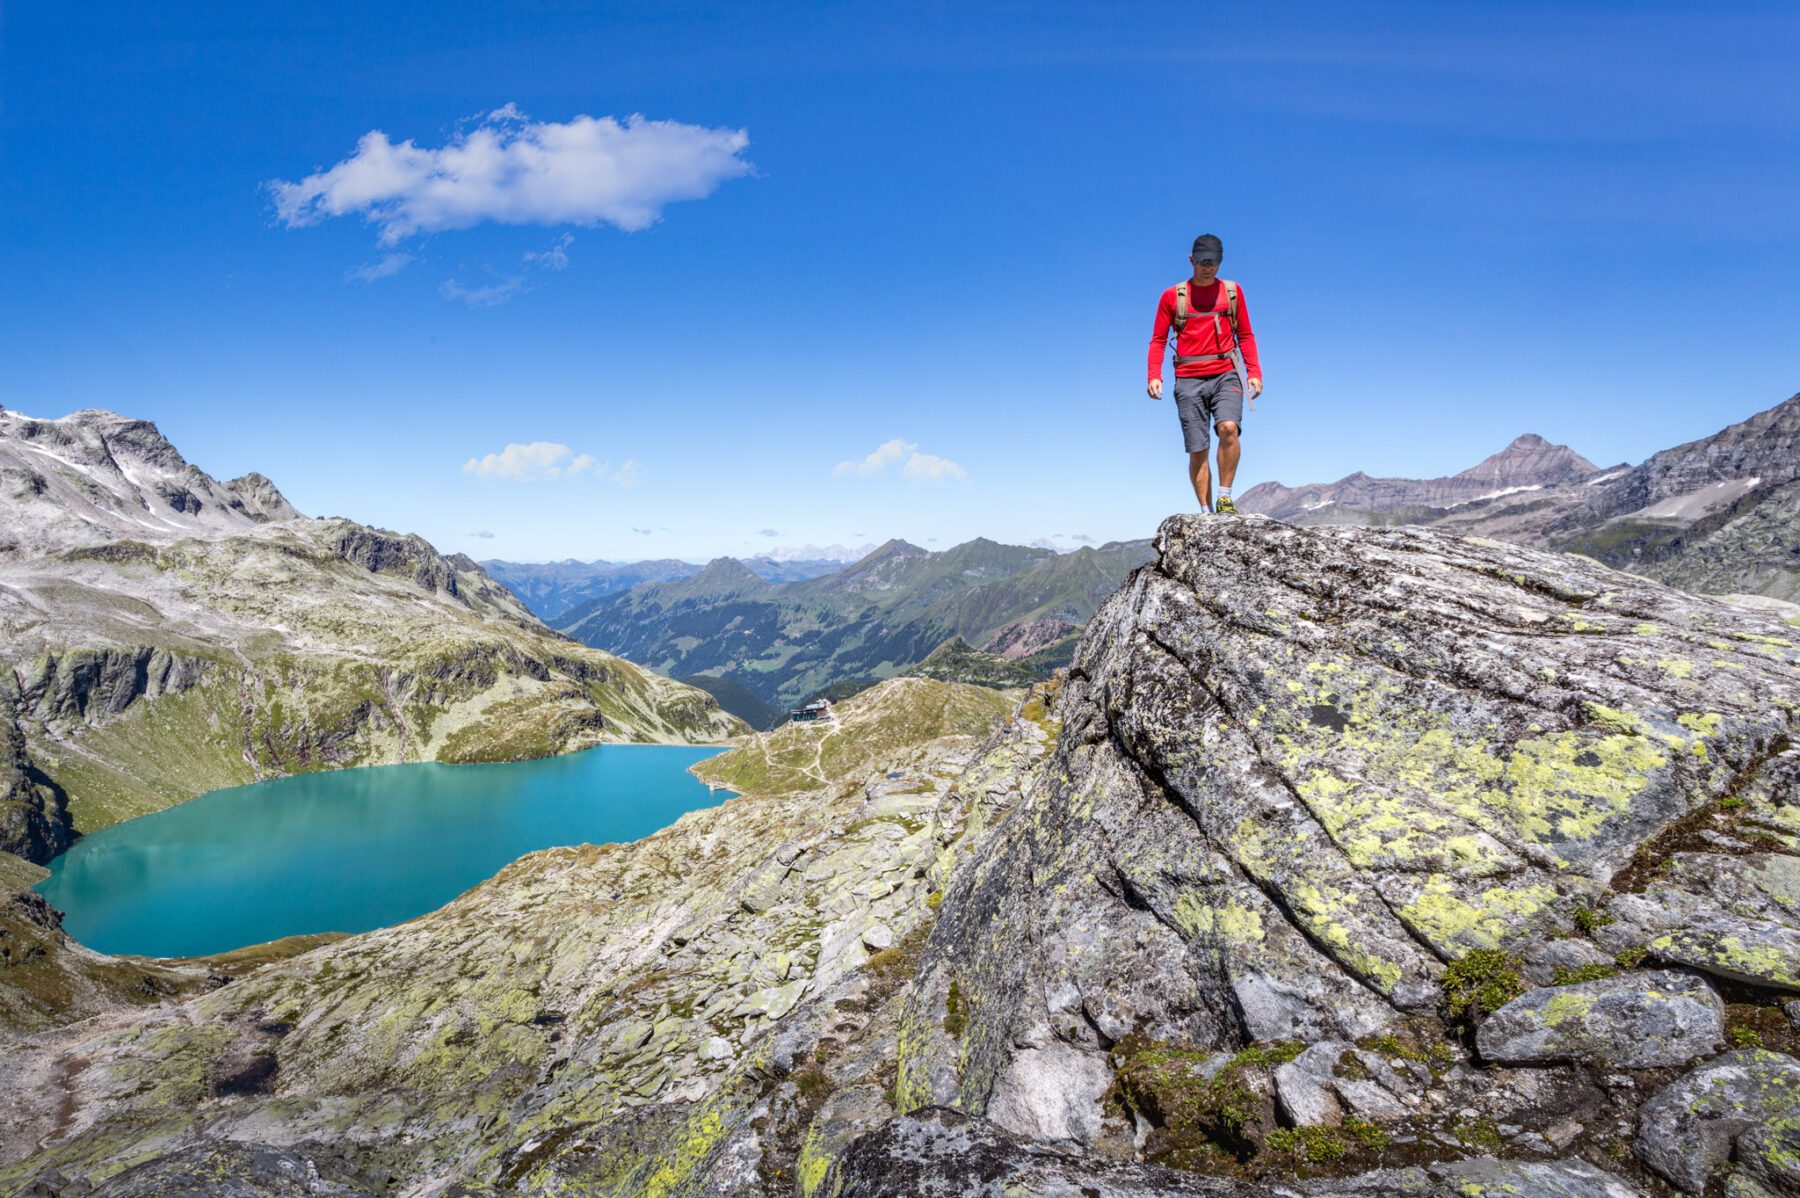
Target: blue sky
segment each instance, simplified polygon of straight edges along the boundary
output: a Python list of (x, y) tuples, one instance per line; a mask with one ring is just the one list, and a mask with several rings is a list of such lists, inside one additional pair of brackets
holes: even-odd
[[(1190, 507), (1174, 411), (1143, 396), (1141, 371), (1154, 304), (1200, 231), (1220, 234), (1259, 331), (1269, 394), (1247, 418), (1240, 487), (1372, 473), (1431, 475), (1461, 469), (1529, 430), (1611, 465), (1715, 430), (1800, 390), (1792, 280), (1800, 269), (1800, 101), (1800, 11), (1791, 4), (1296, 4), (1292, 5), (489, 3), (97, 3), (7, 5), (0, 39), (0, 403), (40, 416), (99, 406), (155, 420), (193, 462), (221, 478), (260, 469), (302, 509), (422, 533), (446, 550), (517, 559), (739, 555), (796, 544), (1143, 537), (1168, 512)], [(353, 158), (371, 131), (432, 156), (475, 135), (495, 109), (500, 146), (642, 114), (623, 181), (576, 174), (556, 196), (407, 194), (374, 210), (307, 178)], [(898, 440), (876, 471), (839, 470)]]

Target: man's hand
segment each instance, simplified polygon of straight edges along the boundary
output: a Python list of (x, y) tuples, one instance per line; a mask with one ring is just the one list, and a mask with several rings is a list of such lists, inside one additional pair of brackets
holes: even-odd
[(1146, 390), (1149, 397), (1156, 401), (1162, 399), (1163, 384), (1163, 380), (1161, 378), (1149, 380)]
[(1250, 390), (1250, 396), (1254, 398), (1260, 395), (1263, 389), (1263, 384), (1261, 378), (1249, 378), (1248, 383)]

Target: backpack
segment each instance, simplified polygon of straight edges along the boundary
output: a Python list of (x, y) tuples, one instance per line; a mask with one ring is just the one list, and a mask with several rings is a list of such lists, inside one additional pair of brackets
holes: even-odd
[[(1189, 363), (1232, 358), (1237, 345), (1238, 323), (1238, 288), (1236, 282), (1220, 279), (1227, 298), (1227, 307), (1223, 313), (1215, 309), (1201, 314), (1213, 316), (1216, 333), (1218, 329), (1217, 320), (1220, 315), (1225, 315), (1228, 319), (1233, 337), (1233, 349), (1225, 352), (1197, 355), (1176, 355), (1174, 360), (1177, 367)], [(1190, 280), (1184, 280), (1176, 285), (1176, 310), (1171, 321), (1178, 347), (1180, 337), (1190, 317), (1196, 314), (1190, 306), (1189, 297)]]

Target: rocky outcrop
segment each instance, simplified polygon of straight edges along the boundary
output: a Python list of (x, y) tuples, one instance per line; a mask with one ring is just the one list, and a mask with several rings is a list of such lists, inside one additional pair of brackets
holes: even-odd
[(0, 850), (34, 862), (47, 861), (66, 849), (73, 836), (65, 794), (33, 765), (27, 753), (26, 738), (16, 722), (13, 701), (0, 686)]
[[(1360, 1038), (1439, 1004), (1445, 965), (1476, 949), (1510, 951), (1562, 929), (1658, 831), (1742, 787), (1791, 737), (1799, 647), (1774, 631), (1749, 633), (1742, 614), (1567, 559), (1414, 532), (1304, 531), (1254, 519), (1221, 525), (1180, 519), (1164, 524), (1157, 563), (1144, 569), (1096, 616), (1070, 679), (1056, 785), (1029, 823), (1023, 817), (953, 888), (929, 950), (915, 1018), (923, 1024), (956, 981), (972, 1007), (965, 1036), (938, 1037), (902, 1071), (909, 1097), (983, 1109), (1013, 1088), (1032, 1085), (1035, 1051), (1101, 1054), (1130, 1033), (1224, 1049), (1254, 1040)], [(1689, 682), (1702, 662), (1711, 662), (1708, 686)]]
[(372, 573), (397, 575), (426, 591), (439, 591), (453, 598), (460, 598), (456, 569), (452, 563), (440, 555), (422, 538), (415, 535), (405, 536), (346, 522), (340, 522), (330, 540), (331, 551), (337, 556)]
[(84, 1179), (71, 1179), (59, 1170), (48, 1169), (20, 1191), (16, 1198), (164, 1198), (173, 1194), (186, 1198), (375, 1198), (386, 1191), (382, 1179), (360, 1174), (337, 1154), (311, 1145), (299, 1148), (221, 1142), (177, 1151), (129, 1168), (94, 1187)]
[[(908, 998), (901, 1036), (900, 1105), (953, 1104), (1036, 1141), (1095, 1147), (1109, 1142), (1117, 1068), (1157, 1043), (1227, 1054), (1253, 1042), (1348, 1042), (1395, 1033), (1419, 1017), (1498, 1007), (1522, 990), (1513, 972), (1548, 939), (1600, 922), (1593, 914), (1675, 830), (1732, 799), (1731, 820), (1786, 820), (1795, 814), (1784, 761), (1794, 733), (1800, 641), (1736, 609), (1652, 586), (1575, 559), (1416, 531), (1303, 530), (1253, 519), (1225, 523), (1180, 517), (1163, 525), (1156, 557), (1094, 617), (1059, 710), (1064, 729), (1040, 804), (1012, 816), (952, 882)], [(1712, 1049), (1703, 1027), (1679, 1036), (1684, 1059)]]
[(138, 646), (126, 648), (77, 648), (46, 652), (36, 660), (13, 667), (10, 678), (0, 679), (0, 690), (13, 689), (20, 712), (38, 721), (80, 721), (120, 715), (136, 701), (179, 693), (199, 683), (213, 663), (158, 647)]

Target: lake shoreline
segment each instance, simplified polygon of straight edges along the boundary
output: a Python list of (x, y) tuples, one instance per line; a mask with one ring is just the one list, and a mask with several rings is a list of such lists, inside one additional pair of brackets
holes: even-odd
[[(585, 844), (630, 843), (655, 834), (691, 811), (717, 806), (738, 793), (700, 780), (691, 769), (730, 746), (618, 743), (516, 763), (392, 763), (304, 773), (213, 791), (173, 807), (96, 830), (47, 864), (51, 874), (32, 888), (64, 914), (67, 934), (97, 952), (162, 960), (212, 956), (303, 935), (357, 934), (426, 915), (531, 852)], [(641, 752), (601, 754), (594, 750), (626, 747)]]

